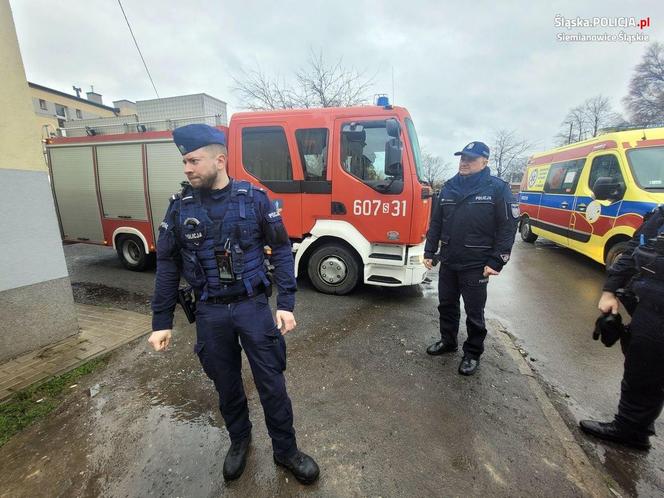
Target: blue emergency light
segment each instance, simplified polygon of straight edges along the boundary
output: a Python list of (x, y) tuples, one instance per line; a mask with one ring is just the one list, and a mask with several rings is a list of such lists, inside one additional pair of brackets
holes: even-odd
[(387, 95), (380, 95), (377, 97), (376, 104), (377, 106), (384, 107), (389, 106), (389, 99)]

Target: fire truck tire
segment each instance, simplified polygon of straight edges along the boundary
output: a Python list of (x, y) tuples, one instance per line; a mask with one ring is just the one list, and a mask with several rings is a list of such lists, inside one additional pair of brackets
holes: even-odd
[(318, 248), (311, 254), (308, 264), (308, 275), (315, 288), (322, 293), (330, 294), (343, 295), (350, 293), (357, 285), (359, 281), (360, 266), (355, 256), (349, 249), (338, 243), (329, 243)]
[(534, 243), (537, 239), (538, 235), (534, 234), (531, 229), (531, 223), (529, 217), (526, 216), (521, 219), (519, 232), (521, 237), (523, 241), (530, 243)]
[(628, 241), (622, 241), (624, 242), (619, 242), (613, 245), (609, 250), (606, 257), (605, 264), (607, 269), (611, 267), (621, 256), (623, 252), (627, 249), (628, 245)]
[(119, 235), (116, 244), (116, 251), (123, 265), (126, 268), (133, 271), (144, 271), (149, 265), (151, 260), (150, 255), (145, 252), (143, 241), (135, 235), (127, 234), (129, 235)]

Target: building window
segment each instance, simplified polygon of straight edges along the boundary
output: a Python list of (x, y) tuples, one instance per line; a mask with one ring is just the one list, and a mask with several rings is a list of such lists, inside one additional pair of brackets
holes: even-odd
[(79, 119), (83, 119), (82, 112), (80, 109), (76, 109), (76, 117)]
[(242, 133), (242, 162), (245, 169), (259, 180), (266, 181), (292, 180), (292, 169), (291, 160), (285, 133), (282, 127), (272, 126), (270, 127), (259, 127), (243, 128)]
[(45, 100), (41, 99), (39, 99), (39, 103), (40, 109), (45, 110), (47, 110), (47, 105)]
[(56, 103), (55, 106), (56, 113), (55, 111), (56, 116), (60, 118), (67, 119), (66, 111), (66, 107), (62, 105)]

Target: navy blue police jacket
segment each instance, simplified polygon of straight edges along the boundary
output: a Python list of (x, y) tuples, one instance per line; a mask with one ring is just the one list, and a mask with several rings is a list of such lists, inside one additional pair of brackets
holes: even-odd
[[(292, 249), (280, 214), (265, 192), (248, 183), (232, 180), (224, 189), (207, 191), (185, 186), (181, 193), (173, 196), (163, 222), (160, 227), (157, 245), (157, 264), (154, 296), (152, 301), (153, 321), (153, 330), (171, 329), (181, 275), (193, 288), (198, 300), (204, 301), (209, 297), (229, 297), (245, 295), (254, 292), (262, 292), (261, 286), (269, 283), (263, 270), (263, 246), (268, 245), (271, 249), (270, 262), (274, 268), (273, 277), (278, 290), (277, 305), (278, 310), (294, 311), (294, 294), (297, 290)], [(220, 281), (214, 253), (223, 248), (226, 239), (230, 241), (229, 251), (243, 251), (238, 258), (234, 253), (233, 262), (234, 267), (240, 260), (245, 277), (229, 284)], [(194, 216), (200, 223), (192, 228), (191, 220)]]
[(486, 167), (474, 175), (463, 177), (457, 174), (444, 185), (434, 206), (429, 229), (427, 233), (424, 255), (425, 259), (432, 259), (440, 248), (439, 257), (442, 264), (456, 271), (488, 266), (499, 272), (510, 258), (519, 216), (519, 209), (507, 182), (490, 175), (490, 168)]

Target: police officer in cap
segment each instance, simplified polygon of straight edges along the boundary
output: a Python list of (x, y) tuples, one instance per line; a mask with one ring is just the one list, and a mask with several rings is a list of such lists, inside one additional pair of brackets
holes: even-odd
[[(288, 396), (283, 372), (286, 367), (286, 345), (283, 336), (297, 326), (293, 314), (296, 285), (291, 245), (280, 215), (265, 193), (248, 182), (230, 179), (227, 172), (227, 152), (224, 133), (208, 125), (194, 124), (174, 129), (173, 139), (183, 156), (184, 172), (190, 182), (180, 193), (173, 196), (159, 231), (155, 291), (152, 306), (154, 331), (148, 340), (157, 352), (166, 349), (170, 341), (180, 275), (193, 287), (196, 298), (196, 318), (197, 340), (194, 348), (205, 372), (213, 382), (219, 395), (219, 406), (232, 442), (222, 467), (225, 480), (237, 479), (244, 471), (252, 429), (241, 374), (241, 350), (246, 353), (263, 408), (268, 432), (272, 440), (274, 461), (292, 472), (301, 483), (310, 484), (318, 478), (319, 468), (313, 459), (300, 451), (296, 443), (291, 402)], [(278, 291), (276, 325), (266, 296), (271, 286), (265, 266), (264, 245), (272, 248), (270, 259)]]
[(439, 258), (441, 264), (438, 284), (441, 339), (427, 348), (427, 354), (438, 355), (457, 351), (457, 339), (460, 317), (460, 296), (462, 296), (467, 317), (466, 324), (468, 337), (463, 346), (463, 358), (457, 371), (464, 376), (476, 373), (484, 348), (483, 344), (487, 333), (484, 316), (484, 309), (487, 297), (487, 286), (490, 275), (498, 275), (509, 259), (515, 235), (519, 211), (508, 184), (504, 181), (491, 175), (488, 167), (489, 147), (481, 142), (472, 142), (454, 155), (460, 156), (459, 172), (443, 186), (433, 212), (429, 230), (427, 234), (424, 255), (424, 264), (429, 270), (433, 267), (435, 259)]
[(647, 217), (628, 245), (627, 249), (609, 270), (598, 306), (603, 313), (617, 314), (619, 305), (616, 291), (629, 285), (638, 298), (638, 303), (634, 310), (625, 347), (625, 361), (618, 412), (613, 421), (605, 422), (590, 420), (580, 420), (580, 426), (583, 431), (596, 437), (646, 451), (650, 446), (649, 437), (655, 434), (654, 425), (664, 406), (664, 206), (659, 206)]

